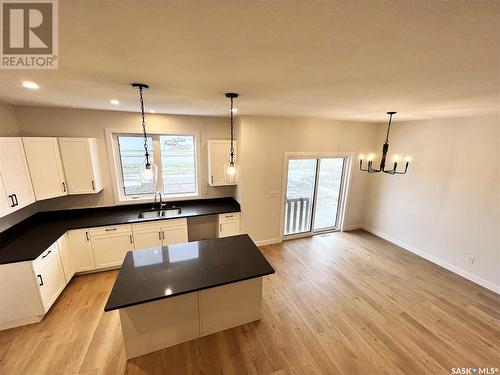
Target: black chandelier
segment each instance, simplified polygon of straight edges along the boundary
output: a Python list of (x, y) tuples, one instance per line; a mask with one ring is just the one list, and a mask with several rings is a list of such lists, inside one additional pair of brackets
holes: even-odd
[(387, 155), (389, 147), (389, 142), (388, 142), (391, 124), (392, 120), (392, 116), (398, 112), (387, 112), (389, 119), (387, 132), (385, 141), (382, 150), (382, 156), (379, 168), (373, 168), (372, 166), (374, 155), (372, 154), (368, 156), (368, 165), (366, 169), (363, 169), (363, 163), (364, 157), (362, 154), (360, 157), (360, 165), (359, 163), (360, 170), (369, 172), (370, 173), (375, 173), (382, 172), (393, 175), (398, 174), (405, 174), (408, 169), (410, 159), (408, 157), (404, 160), (406, 162), (404, 171), (397, 171), (398, 157), (397, 159), (397, 155), (394, 160), (393, 168), (389, 170), (385, 169)]

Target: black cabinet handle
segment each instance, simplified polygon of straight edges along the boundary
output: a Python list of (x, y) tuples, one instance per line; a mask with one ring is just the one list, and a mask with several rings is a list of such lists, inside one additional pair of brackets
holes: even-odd
[(38, 279), (39, 277), (40, 282), (39, 286), (43, 286), (44, 285), (42, 276), (41, 275), (37, 275)]
[(14, 195), (12, 195), (7, 196), (11, 199), (12, 203), (11, 202), (11, 207), (15, 207), (15, 202), (13, 196)]
[(18, 201), (17, 196), (18, 195), (14, 194), (12, 195), (15, 200), (15, 204), (16, 206), (19, 205)]
[(106, 228), (105, 231), (109, 231), (108, 232), (110, 231), (114, 231), (118, 229), (116, 228)]
[(62, 182), (63, 191), (66, 192), (66, 186), (65, 182)]
[(132, 235), (129, 235), (131, 245), (132, 243), (133, 245), (133, 239)]
[(159, 231), (159, 240), (162, 240), (162, 233), (163, 232)]
[(90, 241), (89, 234), (88, 232), (85, 232), (86, 240), (89, 241)]
[(92, 185), (92, 189), (95, 190), (96, 189), (95, 186), (95, 181), (93, 180), (91, 181)]
[(51, 250), (50, 250), (46, 253), (48, 254), (43, 255), (42, 258), (44, 258), (48, 256), (51, 252)]

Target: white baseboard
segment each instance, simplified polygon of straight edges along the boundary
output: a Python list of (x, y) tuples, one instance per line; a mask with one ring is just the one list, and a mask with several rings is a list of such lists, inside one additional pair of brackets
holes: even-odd
[(254, 243), (258, 246), (261, 246), (275, 244), (283, 242), (281, 238), (273, 238), (275, 239), (271, 239), (265, 240), (257, 241)]
[(0, 323), (0, 331), (17, 327), (30, 324), (37, 323), (41, 321), (43, 316), (31, 316), (33, 317), (29, 317), (11, 321), (5, 322)]
[(366, 225), (361, 225), (360, 227), (369, 232), (394, 244), (403, 248), (446, 269), (463, 277), (500, 295), (500, 286), (492, 283), (483, 279), (464, 270), (445, 261), (420, 250), (408, 244), (394, 238), (373, 228)]
[(342, 231), (350, 231), (364, 228), (362, 224), (351, 224), (353, 225), (344, 226), (342, 229)]

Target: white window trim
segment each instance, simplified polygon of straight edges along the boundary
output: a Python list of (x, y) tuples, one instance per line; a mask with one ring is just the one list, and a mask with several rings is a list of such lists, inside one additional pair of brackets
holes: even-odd
[(308, 237), (323, 233), (310, 231), (312, 232), (301, 233), (294, 235), (284, 235), (285, 217), (285, 203), (288, 175), (288, 161), (291, 159), (299, 159), (339, 157), (345, 157), (345, 171), (342, 189), (344, 192), (341, 197), (342, 201), (340, 206), (338, 230), (342, 232), (345, 230), (345, 225), (348, 209), (349, 199), (350, 195), (351, 179), (355, 164), (353, 163), (356, 153), (352, 152), (284, 152), (283, 164), (280, 211), (280, 237), (282, 241), (284, 240), (304, 237)]
[[(128, 204), (149, 203), (154, 201), (154, 194), (141, 195), (136, 197), (128, 196), (124, 194), (119, 152), (117, 145), (117, 136), (124, 135), (142, 135), (143, 133), (138, 128), (130, 128), (116, 129), (106, 128), (105, 130), (108, 159), (110, 170), (115, 204)], [(181, 135), (194, 136), (195, 140), (195, 160), (196, 182), (196, 192), (184, 194), (168, 195), (167, 201), (176, 201), (188, 199), (200, 198), (200, 169), (201, 164), (200, 155), (200, 135), (199, 131), (190, 129), (167, 129), (164, 131), (148, 131), (148, 135)]]

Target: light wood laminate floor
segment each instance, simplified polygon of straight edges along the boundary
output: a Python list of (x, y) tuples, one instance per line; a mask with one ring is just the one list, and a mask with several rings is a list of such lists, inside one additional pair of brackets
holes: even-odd
[(117, 273), (113, 271), (75, 277), (67, 287), (41, 323), (0, 332), (0, 374), (316, 374), (450, 374), (453, 367), (500, 367), (500, 296), (466, 280), (400, 248), (363, 231), (335, 233), (261, 247), (262, 251), (276, 269), (276, 274), (266, 278), (264, 283), (262, 320), (134, 359), (127, 363), (123, 347), (118, 312), (104, 313), (103, 308)]

